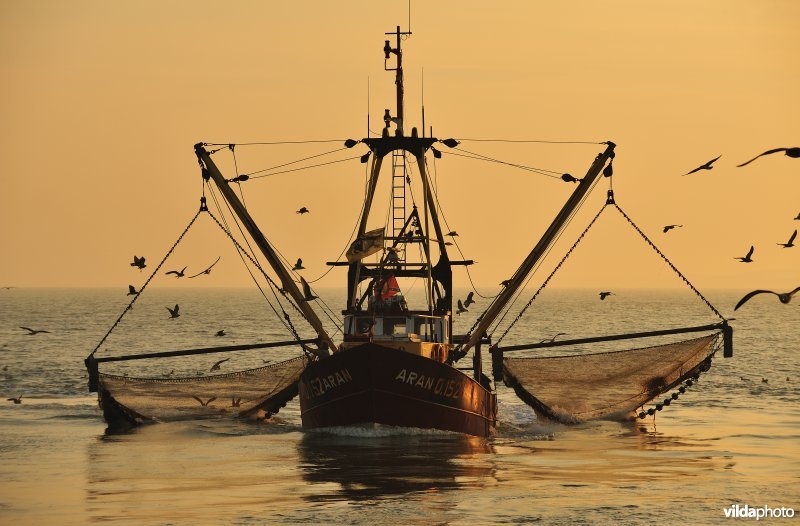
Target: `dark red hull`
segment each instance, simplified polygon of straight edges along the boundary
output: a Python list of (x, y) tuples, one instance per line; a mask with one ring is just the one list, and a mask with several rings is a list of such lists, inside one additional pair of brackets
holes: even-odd
[(455, 368), (429, 359), (373, 343), (366, 344), (333, 354), (328, 358), (311, 364), (300, 377), (299, 388), (302, 423), (305, 428), (314, 428), (369, 423), (408, 427), (440, 429), (484, 437), (489, 435), (496, 423), (496, 396), (478, 382)]

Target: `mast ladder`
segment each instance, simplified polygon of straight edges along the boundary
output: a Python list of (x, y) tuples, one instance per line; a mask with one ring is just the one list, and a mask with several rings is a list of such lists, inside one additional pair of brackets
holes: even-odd
[[(405, 151), (401, 149), (392, 151), (392, 210), (391, 214), (392, 220), (392, 232), (393, 237), (399, 237), (401, 234), (406, 222), (406, 179), (407, 171)], [(402, 256), (398, 254), (404, 260), (404, 252)]]

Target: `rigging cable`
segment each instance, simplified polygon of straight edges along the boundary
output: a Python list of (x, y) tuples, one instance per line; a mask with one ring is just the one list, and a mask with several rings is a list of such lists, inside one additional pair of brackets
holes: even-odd
[[(222, 219), (224, 226), (211, 214), (212, 218), (228, 236), (235, 245), (237, 252), (245, 267), (254, 282), (267, 303), (287, 330), (300, 340), (299, 336), (283, 306), (274, 290), (277, 286), (266, 273), (258, 261), (254, 257), (256, 253), (251, 254), (241, 246), (231, 234), (223, 209), (220, 207), (213, 188), (209, 184), (209, 191)], [(246, 263), (242, 254), (246, 256), (264, 276), (270, 285), (271, 291), (283, 314), (283, 319), (272, 304)], [(234, 221), (250, 251), (253, 251), (239, 224), (226, 201), (228, 207)], [(302, 313), (294, 303), (290, 302), (301, 315)]]
[(230, 143), (228, 142), (224, 143), (204, 142), (202, 146), (219, 146), (226, 147), (232, 144), (236, 146), (270, 145), (298, 144), (321, 143), (327, 143), (342, 142), (346, 139), (328, 139), (324, 140), (313, 140), (291, 141), (256, 142), (239, 143)]
[[(442, 207), (438, 199), (438, 187), (431, 185), (432, 193), (438, 208), (441, 213), (443, 221), (449, 232), (451, 230)], [(497, 297), (497, 295), (493, 296), (485, 296), (480, 293), (474, 283), (468, 266), (465, 265), (464, 267), (473, 290), (478, 296), (484, 299), (493, 299)], [(460, 247), (457, 240), (453, 237), (453, 242), (457, 249), (463, 260), (467, 260)], [(434, 159), (434, 170), (435, 176), (438, 182), (438, 174), (436, 166), (435, 156)], [(426, 156), (425, 161), (427, 167), (427, 158)]]
[[(362, 204), (352, 231), (342, 250), (334, 261), (338, 262), (341, 257), (351, 245), (351, 243), (359, 225), (359, 220), (366, 204), (366, 197), (362, 200)], [(307, 280), (307, 283), (311, 284), (321, 280), (329, 273), (333, 270), (334, 266), (330, 266), (321, 276), (313, 280)], [(368, 175), (365, 178), (365, 184), (364, 191), (366, 196)], [(369, 170), (369, 165), (365, 165), (365, 172), (368, 174)]]
[(551, 170), (513, 163), (508, 162), (497, 159), (456, 147), (456, 149), (470, 155), (457, 154), (451, 151), (449, 152), (441, 152), (449, 155), (453, 155), (470, 159), (487, 161), (518, 168), (527, 171), (553, 178), (560, 179), (564, 172), (559, 172)]
[[(307, 160), (320, 157), (341, 151), (347, 149), (347, 147), (344, 147), (336, 149), (330, 151), (321, 153), (299, 159), (286, 163), (281, 164), (267, 168), (246, 173), (241, 175), (253, 176), (252, 175), (271, 171), (280, 168), (288, 166)], [(237, 170), (236, 175), (240, 175)]]
[(234, 166), (234, 172), (236, 176), (235, 178), (237, 184), (244, 208), (247, 209), (247, 208), (241, 184), (239, 177), (238, 165), (235, 153), (235, 145), (231, 143), (228, 147), (231, 152), (233, 158)]
[[(512, 307), (519, 299), (529, 283), (542, 264), (568, 227), (575, 216), (594, 189), (600, 178), (596, 178), (591, 187), (583, 196), (578, 204), (570, 213), (563, 226), (549, 245), (537, 263), (531, 270), (524, 284), (516, 294), (509, 304), (501, 318), (495, 324), (490, 333), (493, 334), (498, 330), (501, 323), (510, 312)], [(516, 322), (515, 319), (512, 324)]]
[(255, 179), (272, 176), (274, 175), (293, 172), (300, 171), (307, 169), (339, 163), (356, 159), (360, 159), (361, 156), (353, 156), (355, 157), (350, 157), (333, 161), (291, 169), (266, 174), (251, 176), (250, 179)]
[(513, 143), (533, 143), (556, 144), (577, 144), (598, 145), (607, 144), (607, 142), (583, 141), (562, 141), (540, 140), (524, 140), (502, 139), (467, 139), (457, 138), (461, 142), (490, 142)]

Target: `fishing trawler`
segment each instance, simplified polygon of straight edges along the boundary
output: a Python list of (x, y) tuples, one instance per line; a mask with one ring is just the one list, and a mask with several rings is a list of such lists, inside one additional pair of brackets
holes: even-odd
[[(210, 211), (204, 198), (187, 231), (201, 213), (209, 215), (287, 304), (296, 309), (316, 333), (316, 338), (300, 338), (286, 310), (282, 311), (295, 338), (290, 341), (103, 357), (95, 354), (130, 306), (86, 359), (91, 391), (96, 391), (108, 425), (122, 428), (142, 423), (192, 418), (230, 416), (266, 419), (298, 395), (303, 428), (319, 428), (368, 423), (459, 432), (482, 437), (490, 435), (497, 425), (497, 390), (504, 382), (541, 417), (567, 422), (618, 415), (643, 418), (671, 403), (709, 366), (716, 351), (724, 345), (726, 357), (732, 353), (731, 330), (723, 316), (706, 302), (722, 321), (708, 325), (509, 346), (489, 337), (489, 329), (520, 289), (599, 179), (613, 176), (614, 142), (606, 142), (581, 179), (564, 174), (562, 178), (576, 186), (537, 244), (466, 334), (453, 335), (453, 266), (472, 266), (473, 260), (451, 260), (427, 163), (428, 156), (442, 157), (437, 145), (455, 149), (459, 141), (425, 136), (424, 129), (409, 128), (405, 124), (402, 38), (408, 34), (398, 26), (384, 46), (384, 70), (394, 72), (396, 88), (396, 114), (386, 110), (381, 136), (345, 141), (347, 149), (363, 143), (368, 149), (361, 162), (371, 162), (364, 201), (355, 236), (344, 261), (328, 262), (332, 267), (347, 267), (347, 301), (342, 312), (342, 340), (335, 342), (313, 306), (317, 297), (307, 281), (291, 271), (264, 235), (232, 187), (247, 179), (243, 174), (227, 180), (212, 158), (215, 144), (199, 143), (194, 147), (205, 186), (216, 189), (261, 255), (244, 248)], [(304, 355), (283, 362), (232, 373), (182, 378), (126, 377), (99, 371), (103, 363), (264, 349), (297, 345)], [(609, 353), (552, 357), (506, 357), (509, 353), (546, 347), (665, 336), (693, 332), (707, 333), (699, 338)], [(392, 165), (390, 218), (382, 228), (369, 228), (373, 202), (386, 159)], [(424, 305), (409, 305), (398, 280), (417, 278), (424, 282)], [(411, 190), (412, 174), (422, 192), (421, 203), (407, 207), (406, 192)], [(646, 411), (643, 405), (671, 390), (676, 392)], [(603, 210), (616, 208), (627, 218), (610, 191)], [(485, 354), (491, 358), (491, 377), (484, 373)], [(459, 361), (471, 354), (471, 368), (458, 367)]]

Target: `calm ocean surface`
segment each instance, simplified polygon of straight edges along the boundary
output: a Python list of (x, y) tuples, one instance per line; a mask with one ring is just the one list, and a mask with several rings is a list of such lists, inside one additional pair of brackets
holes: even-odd
[[(365, 427), (303, 432), (296, 399), (269, 422), (196, 421), (146, 426), (125, 435), (108, 436), (94, 395), (87, 393), (83, 361), (127, 303), (124, 289), (22, 289), (0, 290), (0, 395), (0, 524), (262, 524), (266, 523), (353, 524), (721, 524), (729, 522), (722, 510), (732, 504), (800, 508), (800, 304), (780, 305), (774, 297), (757, 297), (736, 313), (734, 359), (716, 358), (712, 369), (674, 405), (638, 424), (598, 421), (569, 426), (537, 422), (534, 413), (505, 386), (499, 386), (500, 422), (496, 435), (487, 439), (420, 430)], [(206, 346), (290, 339), (256, 292), (247, 289), (164, 289), (145, 294), (99, 352), (98, 356)], [(537, 302), (504, 343), (538, 341), (562, 331), (573, 337), (711, 323), (715, 318), (692, 293), (619, 291), (606, 302), (598, 302), (596, 291), (556, 291)], [(218, 357), (210, 355), (174, 361), (148, 360), (119, 365), (116, 372), (134, 375), (205, 372)], [(268, 350), (233, 354), (228, 370), (296, 356), (296, 350)], [(727, 316), (743, 291), (711, 291), (707, 297)], [(456, 319), (456, 333), (466, 332), (485, 299)], [(342, 307), (341, 292), (321, 291), (335, 311)], [(180, 303), (182, 317), (171, 321), (164, 307)], [(52, 333), (27, 336), (18, 326), (46, 329)], [(638, 344), (629, 342), (601, 348), (631, 348)], [(4, 401), (22, 394), (22, 405)], [(792, 523), (795, 519), (774, 519), (766, 523)], [(222, 328), (229, 334), (222, 339), (213, 335)]]

